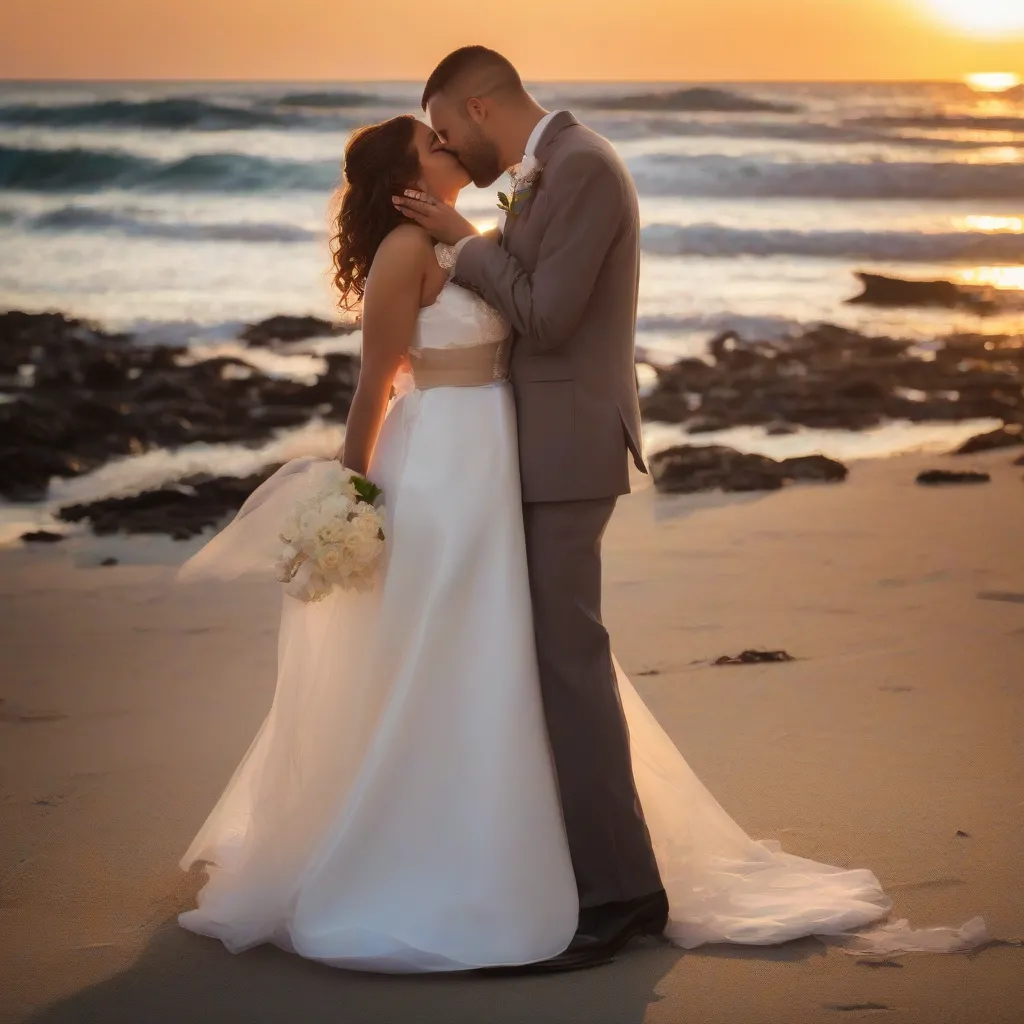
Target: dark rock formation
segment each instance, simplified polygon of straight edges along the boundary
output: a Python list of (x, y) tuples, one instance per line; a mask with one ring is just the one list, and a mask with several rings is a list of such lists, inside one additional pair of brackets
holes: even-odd
[(767, 651), (769, 650), (747, 649), (737, 656), (722, 656), (715, 660), (714, 665), (718, 666), (790, 662), (797, 660), (785, 650)]
[(734, 492), (778, 490), (790, 481), (842, 481), (847, 475), (846, 466), (820, 455), (788, 459), (780, 462), (762, 455), (741, 453), (725, 446), (697, 446), (681, 445), (664, 450), (651, 458), (650, 467), (657, 490), (666, 493), (690, 493), (714, 490)]
[(1010, 426), (996, 429), (990, 432), (973, 436), (966, 441), (951, 454), (964, 455), (1016, 446), (1024, 444), (1024, 433), (1019, 426)]
[[(85, 468), (85, 463), (71, 455), (55, 451), (42, 445), (28, 444), (21, 445), (17, 444), (0, 447), (0, 496), (14, 502), (34, 502), (44, 499), (52, 476), (75, 476)], [(0, 432), (6, 435), (7, 425), (3, 414), (14, 404), (0, 405)]]
[(784, 479), (778, 471), (778, 462), (760, 455), (741, 453), (723, 446), (692, 446), (682, 445), (670, 448), (658, 453), (650, 459), (650, 468), (657, 490), (666, 493), (690, 493), (714, 490), (737, 492), (778, 490), (784, 485)]
[(865, 304), (883, 307), (926, 307), (965, 308), (977, 313), (991, 313), (996, 304), (988, 289), (960, 285), (944, 280), (915, 281), (868, 273), (859, 272), (855, 274), (860, 280), (864, 290), (847, 301), (853, 304)]
[(275, 342), (288, 343), (314, 338), (348, 333), (356, 328), (353, 322), (338, 324), (311, 316), (296, 316), (278, 315), (248, 326), (243, 331), (240, 337), (250, 345), (263, 346), (270, 345)]
[(971, 471), (961, 472), (937, 469), (921, 472), (916, 479), (916, 483), (924, 485), (969, 484), (989, 482), (991, 478), (988, 473)]
[(820, 325), (779, 341), (744, 341), (734, 332), (726, 332), (710, 340), (708, 361), (688, 357), (669, 367), (655, 367), (657, 379), (651, 391), (641, 400), (642, 415), (649, 420), (680, 423), (701, 431), (741, 426), (761, 426), (771, 432), (790, 432), (798, 427), (857, 430), (896, 418), (914, 422), (993, 418), (1012, 424), (1024, 423), (1024, 347), (1017, 338), (982, 335), (952, 335), (931, 351), (917, 351), (911, 341), (869, 336), (833, 325)]
[(88, 521), (94, 533), (101, 535), (120, 533), (167, 534), (176, 539), (186, 539), (220, 523), (224, 518), (238, 509), (257, 486), (269, 477), (278, 467), (274, 466), (247, 478), (213, 477), (204, 474), (187, 478), (162, 488), (127, 497), (102, 499), (94, 502), (67, 506), (59, 510), (59, 519), (70, 522)]
[(113, 344), (128, 341), (127, 336), (107, 333), (84, 321), (68, 318), (59, 313), (32, 314), (19, 311), (11, 311), (0, 314), (0, 374), (15, 374), (20, 366), (37, 364), (45, 352), (55, 357), (65, 345), (91, 342), (103, 344)]
[(90, 471), (113, 457), (137, 454), (157, 447), (175, 448), (195, 442), (259, 445), (279, 430), (300, 425), (317, 415), (341, 422), (347, 417), (358, 375), (358, 360), (349, 354), (326, 355), (326, 371), (312, 384), (268, 376), (241, 359), (219, 357), (192, 363), (185, 347), (131, 345), (125, 336), (106, 334), (92, 326), (54, 314), (0, 313), (0, 371), (10, 375), (4, 386), (13, 399), (0, 404), (0, 495), (10, 500), (33, 501), (44, 497), (51, 477), (67, 477)]
[(23, 542), (30, 543), (56, 543), (64, 540), (64, 535), (50, 531), (44, 530), (39, 530), (23, 533), (20, 538)]
[(840, 482), (845, 480), (848, 475), (848, 468), (838, 461), (819, 454), (788, 458), (779, 462), (780, 470), (786, 479), (805, 482)]

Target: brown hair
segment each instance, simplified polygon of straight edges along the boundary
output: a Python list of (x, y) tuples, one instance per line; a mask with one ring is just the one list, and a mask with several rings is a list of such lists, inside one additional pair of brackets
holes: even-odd
[(362, 298), (371, 265), (379, 247), (387, 235), (407, 219), (393, 206), (392, 197), (416, 182), (420, 167), (414, 143), (415, 117), (402, 115), (372, 126), (362, 128), (353, 134), (346, 148), (343, 166), (345, 183), (336, 195), (332, 220), (334, 231), (331, 241), (334, 286), (338, 289), (340, 307), (347, 311), (356, 307)]
[(463, 47), (452, 52), (442, 60), (428, 78), (422, 94), (421, 105), (425, 111), (431, 97), (444, 91), (460, 79), (472, 77), (477, 80), (472, 83), (473, 88), (483, 88), (487, 93), (499, 91), (525, 92), (521, 77), (512, 63), (498, 52), (480, 45)]

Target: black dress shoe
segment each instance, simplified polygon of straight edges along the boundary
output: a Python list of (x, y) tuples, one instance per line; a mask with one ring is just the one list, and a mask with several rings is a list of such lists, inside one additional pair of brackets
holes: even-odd
[(663, 889), (633, 900), (606, 904), (581, 910), (578, 931), (565, 951), (550, 959), (520, 966), (487, 968), (482, 969), (483, 973), (503, 975), (553, 973), (591, 968), (612, 962), (615, 954), (634, 937), (661, 934), (668, 923), (668, 901)]

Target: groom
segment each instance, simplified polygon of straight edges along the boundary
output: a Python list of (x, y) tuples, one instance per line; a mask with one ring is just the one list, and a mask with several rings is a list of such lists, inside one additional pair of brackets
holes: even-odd
[(500, 243), (483, 236), (451, 207), (412, 192), (396, 198), (396, 206), (442, 242), (456, 246), (455, 280), (475, 290), (508, 318), (515, 333), (510, 369), (517, 410), (525, 529), (542, 695), (581, 906), (578, 932), (567, 950), (533, 970), (567, 970), (605, 962), (633, 936), (664, 931), (667, 902), (634, 784), (626, 725), (619, 699), (609, 639), (601, 619), (601, 540), (619, 495), (629, 492), (629, 456), (645, 473), (634, 363), (634, 341), (639, 271), (639, 207), (632, 179), (611, 145), (564, 111), (548, 113), (527, 93), (513, 65), (496, 52), (475, 45), (452, 52), (432, 73), (423, 91), (423, 106), (446, 149), (461, 161), (477, 186), (488, 187), (508, 168), (515, 174)]

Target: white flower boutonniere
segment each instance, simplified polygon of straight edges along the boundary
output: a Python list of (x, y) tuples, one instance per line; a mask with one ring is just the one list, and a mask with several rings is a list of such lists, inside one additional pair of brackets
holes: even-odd
[(531, 196), (542, 171), (542, 166), (535, 156), (526, 156), (519, 166), (518, 170), (509, 172), (512, 188), (510, 196), (502, 192), (498, 192), (499, 208), (507, 215), (517, 216)]

